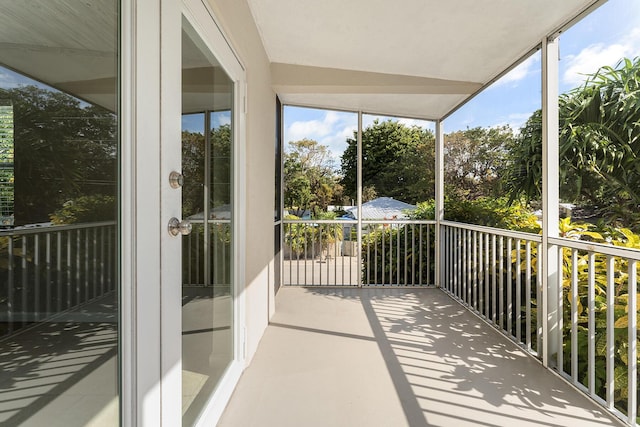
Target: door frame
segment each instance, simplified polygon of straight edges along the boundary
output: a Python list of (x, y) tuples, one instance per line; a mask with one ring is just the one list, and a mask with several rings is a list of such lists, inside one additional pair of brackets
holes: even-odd
[(186, 17), (234, 83), (233, 158), (234, 197), (233, 224), (234, 358), (200, 417), (197, 425), (215, 425), (221, 414), (245, 366), (245, 304), (244, 300), (246, 176), (245, 169), (245, 101), (246, 81), (245, 70), (219, 26), (210, 7), (202, 0), (121, 0), (120, 56), (121, 128), (120, 249), (121, 305), (120, 362), (121, 418), (123, 426), (137, 426), (180, 425), (182, 417), (182, 342), (181, 237), (171, 237), (167, 231), (168, 220), (174, 216), (181, 219), (181, 191), (170, 187), (168, 177), (171, 170), (181, 171), (181, 45), (182, 15)]
[[(167, 224), (171, 217), (181, 218), (182, 202), (181, 191), (170, 188), (168, 178), (172, 170), (181, 171), (181, 127), (182, 103), (174, 101), (181, 99), (182, 88), (181, 81), (181, 61), (182, 17), (187, 20), (234, 83), (234, 94), (232, 119), (233, 151), (233, 180), (232, 237), (233, 268), (232, 277), (234, 306), (233, 315), (234, 357), (198, 420), (197, 425), (215, 425), (232, 393), (244, 367), (244, 267), (244, 202), (245, 198), (244, 171), (244, 105), (245, 71), (217, 23), (211, 10), (202, 0), (164, 0), (161, 19), (161, 150), (161, 224)], [(182, 400), (182, 253), (182, 240), (169, 235), (166, 231), (161, 234), (161, 319), (162, 422), (166, 425), (179, 425), (182, 417), (182, 406), (175, 403)]]

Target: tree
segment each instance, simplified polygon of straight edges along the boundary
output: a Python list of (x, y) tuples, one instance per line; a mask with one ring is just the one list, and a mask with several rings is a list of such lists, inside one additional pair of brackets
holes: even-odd
[[(198, 132), (182, 131), (182, 168), (185, 179), (185, 184), (183, 188), (183, 215), (188, 216), (204, 211), (205, 151), (205, 136)], [(209, 185), (211, 207), (216, 207), (231, 203), (231, 129), (229, 123), (210, 130), (211, 156), (211, 185)]]
[(284, 164), (284, 200), (285, 206), (300, 213), (309, 210), (315, 214), (322, 211), (326, 211), (329, 204), (336, 202), (341, 204), (342, 194), (342, 187), (339, 183), (331, 153), (327, 146), (320, 144), (316, 141), (307, 139), (289, 142), (289, 150), (285, 153)]
[[(624, 59), (615, 67), (603, 67), (588, 78), (583, 85), (561, 96), (559, 100), (560, 118), (560, 162), (562, 194), (572, 200), (600, 207), (600, 213), (611, 220), (626, 223), (637, 227), (640, 222), (638, 207), (640, 203), (640, 170), (637, 165), (640, 154), (640, 59)], [(541, 197), (542, 149), (541, 115), (538, 110), (528, 121), (522, 131), (519, 142), (512, 147), (508, 171), (505, 181), (512, 199), (522, 195), (532, 200), (537, 200)]]
[[(76, 98), (61, 92), (31, 85), (7, 89), (0, 89), (0, 98), (8, 98), (13, 106), (14, 118), (14, 129), (15, 225), (49, 221), (51, 214), (70, 200), (89, 195), (117, 196), (117, 161), (118, 143), (116, 114), (96, 105), (88, 105)], [(115, 218), (116, 212), (114, 203), (110, 217)]]
[[(389, 120), (380, 122), (376, 119), (372, 125), (363, 130), (362, 137), (363, 164), (362, 168), (364, 188), (368, 188), (370, 194), (395, 198), (412, 204), (434, 197), (434, 161), (435, 139), (432, 132), (416, 126), (408, 127), (401, 123)], [(357, 157), (357, 135), (354, 131), (354, 137), (346, 139), (348, 145), (341, 159), (342, 183), (346, 196), (356, 199)]]
[(479, 127), (446, 134), (444, 138), (444, 178), (447, 194), (472, 200), (481, 197), (499, 197), (501, 188), (500, 183), (500, 172), (504, 167), (507, 155), (507, 148), (513, 145), (513, 132), (509, 126), (486, 128)]

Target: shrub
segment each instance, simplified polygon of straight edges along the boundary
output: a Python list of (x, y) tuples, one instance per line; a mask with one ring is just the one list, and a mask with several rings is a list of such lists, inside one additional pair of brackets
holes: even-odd
[(97, 195), (83, 196), (65, 202), (63, 206), (50, 215), (51, 221), (55, 224), (68, 224), (94, 222), (116, 220), (116, 201), (114, 196), (110, 196), (98, 194)]

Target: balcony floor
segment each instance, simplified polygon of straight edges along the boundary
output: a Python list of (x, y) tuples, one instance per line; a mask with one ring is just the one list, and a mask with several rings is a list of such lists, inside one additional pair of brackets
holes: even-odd
[(252, 362), (243, 375), (219, 423), (222, 427), (249, 426), (459, 426), (574, 426), (621, 425), (598, 406), (541, 365), (507, 338), (480, 320), (438, 289), (371, 288), (367, 289), (305, 288), (284, 287), (280, 290), (276, 300), (276, 313), (266, 331)]

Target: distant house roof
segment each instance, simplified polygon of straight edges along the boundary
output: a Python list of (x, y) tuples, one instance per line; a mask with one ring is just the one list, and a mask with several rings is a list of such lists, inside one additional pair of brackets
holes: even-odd
[[(416, 206), (388, 197), (381, 197), (362, 204), (362, 219), (403, 219), (407, 218), (406, 214), (403, 212), (416, 210)], [(352, 208), (347, 209), (348, 215), (355, 219), (358, 219), (358, 211), (356, 206)]]

